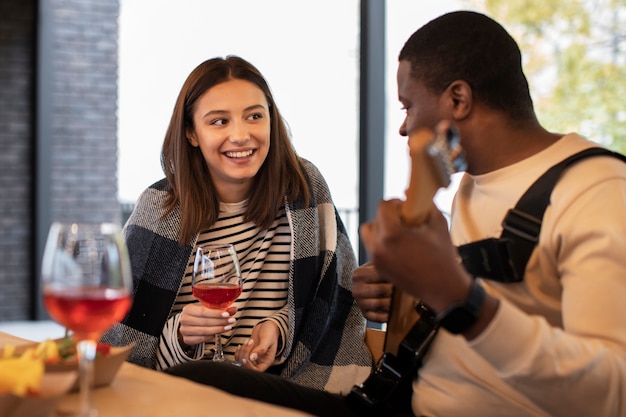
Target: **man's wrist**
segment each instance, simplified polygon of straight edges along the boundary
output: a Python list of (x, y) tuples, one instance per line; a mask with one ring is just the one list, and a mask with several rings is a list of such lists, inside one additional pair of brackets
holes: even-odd
[(473, 280), (468, 293), (464, 300), (459, 303), (455, 303), (438, 315), (437, 319), (441, 327), (454, 334), (459, 334), (465, 332), (472, 327), (474, 323), (478, 320), (486, 295), (484, 288), (475, 280)]
[(479, 313), (478, 319), (468, 328), (461, 334), (469, 341), (475, 338), (482, 333), (489, 324), (490, 324), (498, 309), (500, 301), (496, 298), (491, 296), (487, 293), (484, 301)]

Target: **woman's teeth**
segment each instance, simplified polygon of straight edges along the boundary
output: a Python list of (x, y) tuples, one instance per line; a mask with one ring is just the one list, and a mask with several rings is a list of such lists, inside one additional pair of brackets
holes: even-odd
[(253, 150), (246, 150), (248, 151), (232, 152), (226, 152), (226, 156), (230, 158), (244, 158), (250, 156), (253, 152)]

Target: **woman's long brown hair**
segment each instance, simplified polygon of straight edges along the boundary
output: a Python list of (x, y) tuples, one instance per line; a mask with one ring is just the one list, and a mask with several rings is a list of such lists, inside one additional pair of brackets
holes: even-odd
[(193, 116), (197, 100), (208, 90), (216, 85), (232, 79), (246, 80), (255, 84), (263, 91), (268, 101), (271, 121), (270, 148), (267, 157), (253, 181), (248, 198), (249, 203), (245, 219), (265, 228), (271, 225), (284, 201), (294, 202), (298, 196), (304, 197), (304, 204), (310, 204), (310, 191), (306, 176), (300, 164), (284, 121), (273, 99), (271, 91), (264, 77), (252, 64), (237, 56), (228, 56), (224, 58), (215, 58), (207, 60), (196, 67), (187, 78), (179, 94), (166, 134), (161, 153), (161, 163), (169, 185), (166, 203), (166, 216), (179, 204), (182, 215), (179, 237), (179, 245), (188, 244), (195, 235), (201, 231), (210, 228), (218, 218), (219, 210), (219, 199), (210, 174), (200, 149), (191, 145), (187, 140), (186, 129), (194, 129)]

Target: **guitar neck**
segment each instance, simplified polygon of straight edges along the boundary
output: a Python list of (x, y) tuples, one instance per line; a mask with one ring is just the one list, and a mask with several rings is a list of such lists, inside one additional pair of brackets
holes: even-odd
[[(418, 226), (427, 220), (428, 216), (434, 205), (433, 199), (438, 189), (450, 185), (450, 174), (453, 170), (452, 154), (459, 158), (460, 153), (459, 149), (447, 149), (452, 140), (458, 144), (458, 138), (450, 136), (450, 129), (438, 132), (434, 138), (432, 132), (427, 130), (419, 130), (409, 137), (408, 142), (411, 159), (411, 174), (405, 200), (401, 208), (403, 222), (412, 226)], [(399, 347), (409, 331), (420, 318), (416, 308), (418, 301), (415, 297), (394, 287), (387, 327), (384, 350), (394, 355), (398, 354)]]
[(416, 310), (418, 300), (411, 295), (394, 287), (392, 295), (391, 306), (385, 335), (384, 350), (385, 353), (390, 353), (397, 357), (401, 343), (403, 342), (409, 330), (416, 324), (420, 317)]
[[(384, 343), (384, 353), (365, 382), (354, 387), (346, 399), (366, 415), (372, 415), (373, 410), (379, 411), (375, 415), (384, 415), (384, 410), (389, 411), (388, 406), (411, 389), (411, 383), (415, 377), (415, 371), (438, 330), (434, 312), (423, 303), (419, 302), (409, 294), (394, 287)], [(451, 149), (451, 145), (459, 144), (458, 136), (448, 127), (439, 125), (435, 136), (429, 131), (419, 131), (409, 136), (409, 145), (412, 164), (409, 185), (401, 211), (402, 220), (409, 225), (419, 225), (426, 221), (433, 207), (433, 198), (439, 188), (449, 185), (450, 180), (449, 175), (454, 169), (461, 170), (464, 163), (452, 163), (452, 156), (461, 157), (460, 147)]]

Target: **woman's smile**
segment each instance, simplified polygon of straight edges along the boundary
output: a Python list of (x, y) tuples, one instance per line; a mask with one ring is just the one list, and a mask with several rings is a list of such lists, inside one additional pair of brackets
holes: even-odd
[(226, 151), (225, 154), (228, 158), (237, 159), (241, 159), (246, 158), (252, 155), (255, 151), (254, 149), (247, 149), (249, 150), (233, 151)]

